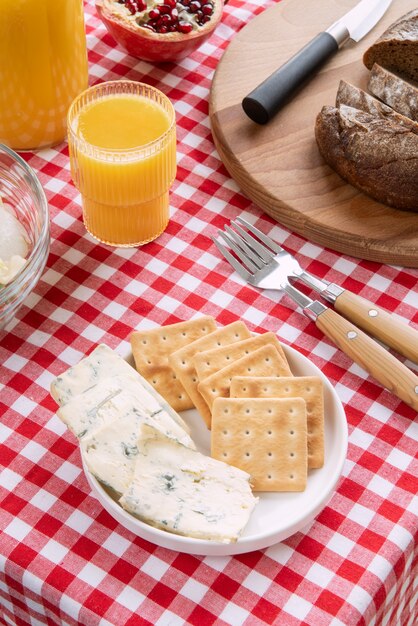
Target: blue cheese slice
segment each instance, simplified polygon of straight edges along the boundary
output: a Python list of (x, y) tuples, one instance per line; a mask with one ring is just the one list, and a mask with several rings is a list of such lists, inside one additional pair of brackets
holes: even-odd
[(96, 431), (80, 440), (80, 446), (82, 454), (88, 469), (100, 482), (116, 491), (120, 495), (127, 489), (132, 479), (135, 465), (138, 455), (138, 439), (141, 433), (141, 426), (144, 422), (154, 426), (153, 418), (139, 414), (130, 413)]
[[(121, 495), (127, 489), (133, 477), (135, 465), (139, 454), (138, 443), (141, 438), (144, 424), (149, 426), (166, 436), (165, 431), (152, 416), (129, 410), (117, 420), (110, 423), (80, 440), (80, 446), (83, 457), (90, 472), (101, 482)], [(126, 401), (126, 397), (122, 399)]]
[(124, 386), (129, 388), (129, 381), (116, 376), (115, 378), (102, 380), (94, 386), (75, 396), (64, 405), (58, 409), (57, 415), (77, 438), (81, 438), (115, 420), (119, 419), (121, 415), (120, 404), (116, 398), (121, 394)]
[(130, 416), (134, 419), (139, 418), (142, 422), (147, 420), (167, 436), (177, 439), (186, 446), (195, 447), (190, 436), (157, 401), (155, 397), (149, 393), (135, 380), (122, 376), (116, 376), (112, 379), (104, 379), (89, 389), (74, 398), (58, 409), (57, 414), (66, 425), (79, 439), (83, 439), (101, 429)]
[(62, 407), (72, 399), (92, 387), (105, 378), (111, 378), (117, 375), (125, 374), (128, 376), (134, 376), (137, 372), (121, 357), (110, 348), (103, 344), (99, 344), (90, 355), (84, 358), (78, 363), (53, 380), (50, 388), (51, 394), (55, 401)]
[(236, 542), (248, 521), (254, 507), (258, 500), (252, 493), (249, 481), (250, 477), (246, 472), (188, 448), (176, 441), (168, 438), (156, 430), (145, 426), (142, 430), (142, 436), (138, 443), (138, 453), (133, 478), (129, 486), (119, 501), (123, 508), (141, 520), (153, 526), (173, 533), (190, 537), (227, 543)]
[[(128, 382), (134, 380), (141, 385), (143, 392), (143, 397), (147, 396), (147, 402), (151, 404), (151, 398), (155, 399), (154, 404), (160, 408), (164, 409), (181, 428), (189, 432), (189, 428), (183, 420), (141, 375), (113, 350), (104, 344), (99, 344), (89, 356), (85, 358), (52, 381), (50, 389), (52, 397), (61, 407), (65, 407), (71, 402), (75, 401), (79, 397), (86, 398), (85, 392), (95, 389), (100, 389), (100, 394), (108, 385), (109, 389), (101, 399), (105, 401), (110, 399), (113, 379), (122, 376)], [(91, 396), (96, 397), (93, 390)], [(58, 411), (60, 418), (62, 413)], [(99, 387), (99, 383), (104, 383)]]
[[(142, 407), (138, 402), (138, 396), (134, 396), (129, 390), (123, 389), (108, 402), (101, 405), (100, 411), (105, 413), (107, 418), (111, 417), (107, 423), (99, 428), (92, 428), (89, 433), (80, 438), (80, 446), (84, 459), (89, 470), (97, 479), (120, 494), (126, 490), (133, 476), (135, 464), (139, 453), (138, 448), (138, 440), (142, 435), (142, 426), (148, 425), (165, 436), (181, 442), (185, 446), (195, 447), (194, 443), (188, 434), (160, 407), (158, 411), (152, 412), (145, 402)], [(65, 411), (71, 402), (60, 410)]]

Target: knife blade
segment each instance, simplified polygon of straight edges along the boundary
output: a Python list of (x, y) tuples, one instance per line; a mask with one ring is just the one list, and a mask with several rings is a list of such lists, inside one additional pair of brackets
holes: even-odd
[(350, 39), (356, 42), (360, 41), (380, 20), (391, 4), (392, 0), (361, 0), (355, 7), (325, 30), (315, 37), (288, 61), (272, 74), (243, 99), (242, 106), (247, 116), (258, 124), (266, 124), (304, 83), (318, 71), (322, 65), (344, 45)]

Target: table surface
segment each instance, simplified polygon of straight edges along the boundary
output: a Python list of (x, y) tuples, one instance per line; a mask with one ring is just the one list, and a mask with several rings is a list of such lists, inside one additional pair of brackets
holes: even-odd
[[(83, 228), (79, 195), (71, 183), (67, 145), (24, 156), (39, 176), (49, 200), (52, 233), (51, 250), (45, 273), (7, 332), (0, 333), (0, 623), (8, 625), (193, 625), (376, 626), (412, 626), (418, 622), (417, 584), (418, 428), (415, 412), (380, 387), (323, 336), (285, 297), (277, 293), (272, 298), (245, 285), (218, 255), (210, 236), (238, 215), (248, 218), (297, 255), (303, 267), (323, 278), (339, 283), (417, 325), (417, 271), (362, 261), (319, 247), (281, 227), (244, 197), (221, 163), (212, 140), (208, 118), (209, 91), (216, 64), (235, 33), (272, 2), (229, 0), (222, 22), (210, 40), (183, 62), (158, 67), (127, 56), (113, 41), (95, 15), (92, 0), (85, 4), (91, 83), (123, 77), (155, 84), (175, 103), (178, 126), (178, 173), (171, 197), (171, 222), (161, 238), (139, 249), (111, 249), (94, 241)], [(348, 454), (340, 482), (330, 502), (307, 529), (268, 549), (232, 557), (204, 557), (181, 554), (150, 544), (120, 526), (93, 497), (83, 472), (77, 443), (55, 414), (56, 406), (49, 394), (50, 381), (102, 341), (122, 354), (128, 351), (131, 331), (198, 317), (202, 314), (212, 314), (221, 325), (242, 318), (253, 331), (275, 331), (279, 339), (309, 357), (331, 381), (346, 410), (349, 432)]]

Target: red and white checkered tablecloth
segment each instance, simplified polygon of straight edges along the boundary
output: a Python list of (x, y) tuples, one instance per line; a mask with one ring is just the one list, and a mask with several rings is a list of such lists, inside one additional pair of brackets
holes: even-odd
[[(382, 626), (415, 626), (418, 622), (418, 453), (418, 425), (415, 412), (379, 386), (320, 334), (316, 327), (278, 293), (273, 299), (242, 284), (218, 254), (209, 236), (238, 215), (249, 218), (293, 252), (309, 271), (347, 287), (417, 325), (417, 271), (354, 259), (313, 244), (279, 226), (245, 198), (220, 161), (212, 141), (208, 116), (208, 95), (215, 67), (229, 41), (252, 17), (270, 4), (267, 0), (229, 0), (222, 23), (209, 41), (183, 62), (158, 67), (129, 57), (115, 44), (96, 16), (92, 0), (85, 5), (91, 83), (123, 77), (153, 83), (169, 96), (177, 111), (178, 145), (178, 173), (171, 197), (172, 215), (167, 231), (156, 241), (138, 249), (111, 249), (94, 241), (83, 228), (79, 195), (71, 183), (67, 145), (24, 156), (39, 176), (49, 200), (52, 232), (51, 252), (44, 275), (7, 332), (0, 333), (0, 622), (5, 625), (82, 625), (91, 626), (179, 625)], [(337, 491), (309, 528), (268, 549), (232, 557), (200, 557), (177, 553), (148, 543), (120, 526), (92, 495), (82, 470), (78, 446), (55, 414), (56, 405), (49, 394), (50, 381), (102, 341), (123, 354), (129, 350), (130, 331), (185, 320), (202, 314), (212, 314), (221, 325), (241, 317), (252, 330), (277, 332), (279, 339), (309, 357), (330, 379), (344, 405), (349, 426), (348, 456)]]

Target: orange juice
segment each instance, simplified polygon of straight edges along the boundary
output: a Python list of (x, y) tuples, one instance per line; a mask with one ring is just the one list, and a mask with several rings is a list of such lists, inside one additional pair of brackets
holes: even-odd
[(123, 246), (141, 245), (157, 237), (166, 227), (169, 217), (169, 189), (175, 177), (176, 169), (176, 143), (174, 110), (168, 99), (160, 92), (140, 83), (128, 81), (115, 81), (94, 87), (80, 96), (71, 107), (69, 114), (69, 141), (72, 177), (75, 184), (82, 196), (84, 222), (87, 229), (95, 238), (110, 245)]
[(29, 150), (54, 145), (65, 140), (67, 111), (74, 97), (87, 87), (88, 77), (86, 46), (82, 0), (0, 0), (0, 141), (17, 150)]

